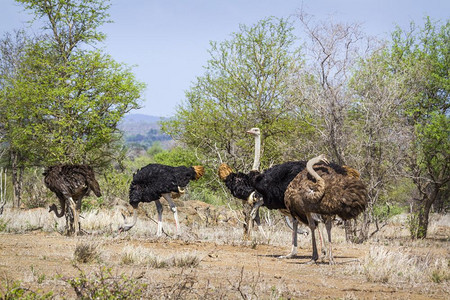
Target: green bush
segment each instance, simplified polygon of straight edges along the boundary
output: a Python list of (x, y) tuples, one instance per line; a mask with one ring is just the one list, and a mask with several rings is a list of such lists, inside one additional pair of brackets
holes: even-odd
[(394, 205), (387, 203), (383, 203), (381, 204), (377, 203), (377, 204), (374, 208), (374, 216), (380, 221), (385, 221), (389, 219), (394, 216), (398, 215), (402, 213), (404, 209), (400, 206), (394, 204)]
[(70, 284), (70, 285), (75, 291), (79, 299), (138, 299), (142, 297), (147, 285), (140, 282), (142, 275), (137, 277), (131, 278), (124, 274), (114, 276), (112, 273), (111, 268), (101, 267), (99, 271), (88, 277), (81, 269), (78, 277), (72, 278), (63, 278), (64, 281)]
[(30, 300), (53, 299), (53, 292), (44, 293), (39, 290), (36, 292), (24, 287), (20, 281), (11, 281), (7, 279), (0, 287), (0, 299), (7, 300), (21, 299)]

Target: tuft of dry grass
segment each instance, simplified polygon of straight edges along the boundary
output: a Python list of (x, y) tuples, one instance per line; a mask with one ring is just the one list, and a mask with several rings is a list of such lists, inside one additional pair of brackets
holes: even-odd
[(375, 282), (396, 284), (399, 283), (407, 283), (412, 285), (431, 282), (438, 283), (450, 280), (450, 268), (448, 259), (444, 257), (433, 256), (432, 254), (428, 253), (424, 255), (416, 254), (405, 248), (400, 248), (391, 250), (383, 246), (372, 246), (369, 252), (360, 263), (353, 267), (354, 271), (365, 276), (368, 282)]
[(89, 242), (83, 241), (79, 243), (76, 246), (73, 257), (75, 262), (82, 263), (89, 263), (100, 260), (99, 244), (95, 242)]
[(123, 249), (121, 256), (121, 263), (126, 265), (137, 264), (145, 264), (153, 268), (167, 268), (172, 267), (189, 268), (193, 268), (197, 267), (201, 263), (201, 259), (197, 253), (185, 253), (162, 257), (155, 254), (151, 251), (145, 248), (139, 246), (135, 247), (128, 246)]

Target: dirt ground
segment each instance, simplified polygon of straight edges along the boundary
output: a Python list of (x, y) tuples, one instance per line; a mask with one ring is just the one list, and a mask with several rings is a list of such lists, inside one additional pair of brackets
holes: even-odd
[[(22, 287), (40, 294), (52, 291), (54, 299), (73, 299), (78, 296), (68, 281), (86, 276), (90, 283), (97, 283), (106, 270), (110, 270), (112, 280), (122, 286), (124, 277), (134, 279), (145, 287), (142, 299), (450, 299), (450, 219), (447, 215), (431, 223), (429, 239), (411, 242), (405, 222), (406, 217), (391, 222), (366, 242), (358, 245), (346, 243), (343, 228), (333, 227), (333, 252), (336, 264), (331, 266), (327, 263), (309, 264), (311, 254), (310, 237), (300, 236), (298, 255), (291, 259), (278, 259), (289, 252), (291, 232), (284, 224), (280, 215), (272, 214), (272, 218), (265, 218), (266, 239), (255, 229), (250, 240), (242, 240), (242, 227), (237, 212), (227, 207), (216, 207), (199, 201), (191, 200), (177, 203), (182, 231), (180, 236), (175, 238), (168, 235), (159, 238), (155, 237), (156, 227), (154, 206), (144, 205), (140, 208), (139, 221), (133, 229), (125, 233), (117, 234), (117, 225), (124, 222), (123, 215), (130, 216), (129, 206), (119, 206), (111, 210), (83, 212), (82, 227), (91, 234), (75, 237), (67, 237), (62, 234), (65, 222), (64, 218), (58, 219), (45, 208), (22, 210), (7, 209), (0, 220), (4, 226), (0, 235), (0, 297), (18, 281)], [(94, 245), (96, 256), (94, 260), (84, 263), (75, 259), (77, 249)], [(182, 259), (187, 256), (194, 257), (199, 263), (171, 264), (152, 264), (154, 260), (168, 261), (172, 258)], [(174, 230), (172, 214), (165, 209), (163, 229), (170, 233)]]
[[(331, 266), (327, 264), (308, 264), (311, 255), (310, 248), (299, 249), (299, 255), (292, 259), (282, 259), (276, 258), (290, 251), (289, 247), (275, 246), (268, 244), (228, 245), (214, 242), (165, 238), (156, 239), (136, 238), (127, 235), (103, 237), (99, 236), (66, 237), (56, 232), (50, 233), (38, 231), (24, 234), (0, 233), (0, 280), (4, 286), (7, 280), (20, 280), (24, 285), (34, 290), (53, 291), (56, 298), (76, 298), (75, 294), (70, 285), (57, 278), (77, 277), (82, 269), (86, 273), (98, 271), (101, 265), (110, 266), (115, 274), (123, 273), (133, 276), (143, 273), (143, 277), (150, 285), (168, 288), (172, 286), (171, 295), (166, 288), (165, 297), (179, 298), (276, 299), (450, 299), (445, 287), (441, 284), (438, 288), (430, 288), (431, 285), (395, 285), (368, 281), (365, 276), (351, 272), (352, 266), (364, 257), (369, 250), (370, 245), (351, 245), (344, 243), (337, 244), (334, 248), (334, 254), (337, 264)], [(199, 265), (191, 268), (171, 267), (153, 269), (144, 264), (122, 264), (120, 256), (125, 247), (147, 248), (157, 255), (165, 256), (173, 254), (194, 253), (201, 259)], [(73, 255), (78, 243), (99, 241), (101, 257), (99, 261), (86, 264), (74, 263)], [(183, 283), (190, 292), (175, 294), (174, 287)]]

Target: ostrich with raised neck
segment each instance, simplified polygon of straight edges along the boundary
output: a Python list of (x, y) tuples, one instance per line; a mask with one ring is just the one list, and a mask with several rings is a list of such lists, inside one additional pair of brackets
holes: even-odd
[[(332, 252), (331, 234), (332, 220), (337, 215), (343, 220), (347, 220), (355, 218), (367, 207), (367, 192), (366, 187), (363, 182), (359, 179), (359, 174), (349, 167), (343, 166), (347, 174), (340, 174), (333, 168), (327, 165), (330, 164), (323, 154), (312, 159), (307, 162), (306, 169), (299, 173), (291, 182), (287, 188), (285, 194), (285, 204), (288, 209), (294, 218), (299, 218), (306, 215), (311, 232), (312, 244), (313, 251), (311, 262), (317, 262), (318, 255), (315, 237), (315, 230), (316, 226), (313, 216), (314, 213), (322, 215), (325, 219), (325, 223), (327, 231), (329, 244), (328, 255), (330, 264), (334, 263)], [(314, 167), (317, 163), (326, 163), (318, 166)]]
[(254, 135), (255, 142), (254, 143), (254, 160), (252, 168), (252, 171), (257, 171), (259, 172), (260, 163), (261, 149), (261, 133), (259, 128), (255, 127), (256, 128), (252, 128), (246, 132), (253, 135)]
[[(255, 127), (247, 131), (247, 133), (254, 135), (254, 161), (252, 169), (253, 176), (259, 172), (261, 153), (261, 132), (259, 128)], [(291, 253), (281, 258), (287, 258), (294, 257), (297, 253), (297, 235), (299, 231), (298, 226), (298, 219), (290, 217), (290, 213), (285, 209), (279, 210), (284, 214), (285, 220), (288, 225), (292, 230), (292, 248)], [(251, 214), (252, 218), (256, 221), (259, 229), (263, 232), (262, 228), (260, 225), (259, 208), (264, 205), (264, 201), (261, 197), (255, 198), (253, 197), (254, 193), (253, 192), (248, 201), (253, 207)], [(301, 234), (307, 234), (307, 232), (303, 230), (300, 230)], [(289, 226), (288, 221), (292, 224), (292, 227)]]

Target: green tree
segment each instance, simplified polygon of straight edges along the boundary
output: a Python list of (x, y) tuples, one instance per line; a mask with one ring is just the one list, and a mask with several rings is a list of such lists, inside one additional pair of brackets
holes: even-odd
[(359, 240), (365, 240), (370, 236), (369, 225), (374, 224), (379, 228), (379, 219), (376, 212), (387, 205), (382, 201), (382, 197), (392, 185), (398, 188), (405, 166), (404, 159), (407, 153), (411, 135), (408, 126), (405, 126), (405, 119), (402, 113), (405, 99), (413, 93), (405, 89), (409, 76), (408, 72), (396, 73), (391, 72), (388, 55), (389, 51), (387, 47), (383, 46), (369, 56), (361, 60), (354, 72), (349, 84), (352, 96), (352, 105), (346, 112), (347, 116), (346, 125), (352, 133), (345, 150), (352, 159), (354, 166), (361, 172), (368, 189), (368, 205), (363, 215), (364, 221), (358, 234), (353, 237)]
[(130, 68), (113, 60), (110, 56), (91, 46), (104, 40), (105, 35), (97, 29), (108, 20), (109, 1), (53, 0), (16, 0), (34, 13), (35, 17), (43, 23), (43, 33), (47, 33), (46, 38), (24, 48), (21, 60), (13, 76), (8, 78), (8, 84), (2, 87), (2, 116), (6, 129), (6, 137), (10, 148), (14, 151), (20, 149), (17, 166), (48, 165), (56, 163), (88, 163), (97, 167), (102, 166), (121, 155), (120, 134), (117, 125), (124, 114), (138, 107), (138, 101), (145, 86), (136, 80)]
[(407, 119), (407, 124), (411, 127), (412, 140), (408, 158), (410, 174), (420, 194), (415, 211), (411, 218), (411, 237), (416, 238), (425, 238), (427, 234), (429, 214), (433, 203), (448, 191), (450, 182), (450, 115), (449, 111), (450, 103), (449, 99), (450, 85), (449, 71), (450, 67), (450, 20), (443, 23), (435, 23), (426, 18), (423, 28), (418, 28), (412, 23), (409, 32), (398, 29), (392, 34), (391, 63), (391, 70), (396, 73), (409, 72), (409, 83), (404, 87), (410, 90), (414, 90), (413, 96), (407, 98), (404, 109)]
[(229, 163), (239, 170), (249, 169), (252, 163), (253, 149), (253, 139), (244, 132), (253, 127), (260, 127), (262, 134), (262, 166), (266, 167), (275, 162), (280, 162), (284, 154), (284, 145), (293, 140), (293, 131), (303, 126), (293, 114), (292, 91), (289, 84), (301, 66), (300, 49), (296, 47), (292, 24), (282, 19), (267, 18), (250, 27), (241, 24), (239, 32), (233, 33), (230, 40), (226, 40), (221, 43), (211, 42), (210, 57), (205, 68), (205, 74), (199, 77), (186, 94), (186, 101), (177, 110), (175, 118), (162, 122), (163, 131), (195, 150), (204, 157), (209, 167), (217, 168), (219, 158)]
[(18, 207), (20, 203), (20, 198), (22, 186), (21, 185), (24, 169), (22, 162), (26, 155), (26, 151), (19, 147), (14, 147), (14, 138), (11, 129), (21, 127), (17, 115), (20, 113), (22, 108), (17, 103), (18, 99), (13, 95), (9, 95), (9, 91), (13, 89), (15, 79), (19, 77), (27, 48), (34, 43), (38, 42), (39, 38), (33, 39), (29, 38), (23, 30), (19, 30), (12, 33), (6, 33), (0, 41), (0, 136), (0, 151), (1, 165), (11, 166), (14, 195), (13, 206)]
[[(211, 42), (210, 57), (205, 68), (205, 74), (198, 79), (186, 94), (186, 102), (178, 108), (175, 118), (162, 122), (162, 130), (196, 151), (208, 169), (217, 169), (219, 160), (226, 161), (237, 170), (249, 170), (253, 162), (253, 138), (245, 132), (252, 127), (260, 127), (262, 134), (261, 150), (262, 154), (261, 164), (262, 168), (267, 167), (274, 163), (286, 160), (286, 144), (297, 142), (293, 133), (301, 128), (308, 127), (295, 116), (293, 101), (294, 92), (291, 88), (294, 74), (298, 73), (302, 63), (299, 48), (295, 46), (292, 23), (282, 19), (269, 18), (260, 21), (252, 27), (240, 25), (240, 32), (231, 34), (232, 38), (221, 43)], [(244, 236), (248, 236), (248, 226), (250, 219), (250, 208), (244, 205)]]

